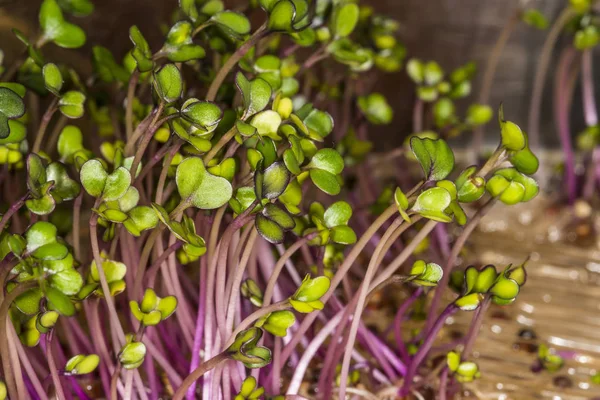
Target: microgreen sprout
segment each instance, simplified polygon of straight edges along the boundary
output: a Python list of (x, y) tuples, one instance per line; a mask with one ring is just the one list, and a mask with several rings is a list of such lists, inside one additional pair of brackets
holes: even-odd
[[(455, 268), (470, 235), (490, 209), (531, 201), (540, 191), (534, 176), (539, 166), (535, 143), (521, 128), (498, 111), (497, 148), (485, 162), (463, 167), (451, 139), (465, 132), (482, 129), (494, 116), (486, 100), (468, 104), (463, 115), (458, 103), (470, 95), (477, 67), (471, 62), (447, 72), (437, 61), (406, 60), (397, 22), (356, 1), (258, 0), (232, 11), (220, 0), (181, 0), (171, 19), (164, 18), (163, 39), (134, 25), (128, 28), (128, 51), (122, 59), (110, 49), (89, 42), (76, 21), (95, 12), (91, 1), (44, 0), (39, 11), (40, 33), (35, 39), (13, 30), (25, 57), (0, 70), (0, 259), (0, 398), (86, 398), (87, 380), (97, 383), (105, 398), (244, 399), (296, 397), (317, 364), (313, 391), (328, 399), (388, 390), (403, 397), (418, 392), (432, 375), (425, 369), (440, 331), (452, 314), (475, 311), (461, 353), (449, 352), (440, 377), (440, 394), (450, 393), (449, 381), (468, 384), (481, 374), (469, 355), (489, 304), (503, 306), (515, 302), (526, 281), (525, 266)], [(414, 83), (417, 99), (406, 144), (388, 154), (371, 156), (377, 144), (369, 131), (394, 123), (397, 112), (384, 94), (375, 91), (371, 77), (381, 72), (407, 74)], [(409, 293), (406, 302), (392, 304), (399, 310), (389, 335), (370, 329), (362, 317), (392, 289)], [(49, 42), (70, 51), (91, 44), (88, 73), (55, 54)], [(587, 51), (599, 41), (595, 26), (581, 19), (573, 39), (578, 50)], [(593, 149), (600, 141), (596, 119), (579, 141)], [(558, 356), (547, 350), (538, 359), (544, 369), (557, 368)], [(545, 18), (532, 10), (521, 15), (526, 22), (542, 29)], [(375, 172), (379, 156), (394, 178), (383, 183)], [(410, 312), (418, 326), (406, 335), (402, 323)], [(569, 12), (588, 15), (591, 9), (576, 3)], [(458, 293), (441, 307), (449, 284)], [(402, 166), (387, 161), (397, 157)]]

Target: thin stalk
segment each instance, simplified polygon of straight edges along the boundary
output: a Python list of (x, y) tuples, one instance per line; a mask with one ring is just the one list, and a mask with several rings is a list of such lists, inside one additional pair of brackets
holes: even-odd
[(32, 150), (33, 153), (38, 153), (40, 149), (43, 138), (45, 135), (48, 126), (54, 114), (58, 109), (57, 105), (58, 105), (59, 98), (55, 97), (46, 111), (43, 116), (38, 130)]
[[(97, 233), (97, 228), (98, 216), (95, 212), (90, 219), (90, 239), (94, 260), (96, 264), (100, 278), (100, 282), (105, 300), (108, 308), (110, 321), (112, 319), (112, 324), (117, 331), (119, 342), (119, 346), (125, 342), (125, 334), (120, 322), (117, 310), (115, 306), (113, 296), (112, 298), (106, 277), (103, 269), (102, 260), (100, 256), (99, 243)], [(100, 200), (96, 200), (95, 209), (98, 205)]]
[(422, 131), (423, 129), (423, 115), (424, 101), (419, 98), (416, 99), (413, 109), (413, 133), (418, 133)]
[(136, 152), (130, 169), (132, 176), (132, 181), (136, 180), (135, 179), (135, 174), (139, 165), (141, 162), (143, 155), (147, 148), (155, 133), (160, 127), (164, 121), (158, 121), (158, 118), (161, 116), (165, 106), (162, 101), (159, 105), (158, 110), (154, 118), (145, 134), (143, 135)]
[(439, 305), (443, 291), (447, 288), (451, 273), (451, 272), (455, 265), (457, 259), (468, 238), (479, 223), (482, 217), (492, 208), (495, 203), (495, 199), (490, 199), (478, 210), (467, 224), (455, 242), (443, 268), (443, 274), (442, 278), (435, 289), (435, 293), (429, 308), (428, 317), (422, 332), (428, 333), (433, 325), (434, 318), (436, 318)]
[(595, 90), (593, 73), (592, 50), (587, 48), (582, 54), (582, 92), (584, 109), (584, 113), (586, 124), (589, 128), (598, 124), (598, 118), (594, 88)]
[(136, 68), (131, 75), (129, 80), (127, 93), (125, 122), (126, 128), (126, 137), (128, 141), (133, 133), (133, 102), (135, 95), (135, 89), (138, 83), (139, 79), (139, 70)]
[[(355, 261), (374, 235), (376, 235), (380, 227), (391, 217), (398, 212), (395, 204), (389, 207), (379, 216), (365, 232), (354, 246), (334, 276), (329, 291), (322, 297), (321, 301), (326, 302), (333, 294), (333, 293)], [(281, 361), (282, 365), (285, 364), (292, 353), (295, 347), (301, 340), (306, 332), (312, 324), (313, 321), (318, 317), (319, 311), (315, 311), (306, 316), (288, 344), (284, 348), (282, 352)]]
[(204, 165), (207, 165), (216, 155), (235, 135), (238, 132), (236, 127), (234, 126), (219, 139), (219, 140), (203, 158)]
[(245, 43), (237, 49), (225, 63), (217, 73), (208, 90), (206, 100), (211, 101), (215, 100), (218, 90), (229, 73), (245, 54), (260, 41), (263, 37), (269, 33), (267, 29), (267, 23), (262, 24)]
[(120, 363), (118, 363), (111, 377), (110, 392), (111, 396), (111, 400), (118, 400), (117, 384), (118, 384), (120, 372), (121, 372), (122, 367)]
[(260, 308), (251, 314), (242, 321), (240, 323), (231, 335), (226, 343), (225, 348), (228, 348), (233, 342), (236, 335), (249, 327), (253, 323), (257, 320), (271, 313), (278, 311), (286, 310), (292, 307), (287, 299), (286, 300), (272, 304), (272, 305)]
[(402, 336), (402, 325), (403, 319), (406, 314), (410, 308), (420, 296), (423, 292), (423, 288), (419, 287), (418, 289), (414, 291), (412, 295), (402, 303), (398, 310), (394, 319), (394, 338), (403, 361), (406, 363), (410, 361), (410, 356), (409, 354)]
[(229, 357), (226, 351), (224, 351), (207, 361), (203, 363), (199, 366), (183, 380), (182, 384), (179, 387), (174, 394), (172, 400), (182, 400), (184, 397), (188, 388), (200, 378), (208, 371), (214, 368), (221, 363), (229, 358)]
[[(200, 356), (200, 351), (204, 329), (205, 308), (206, 298), (206, 286), (207, 264), (206, 257), (203, 257), (200, 262), (199, 294), (199, 298), (197, 314), (196, 327), (194, 338), (192, 353), (189, 371), (190, 373), (198, 367)], [(195, 381), (189, 388), (186, 396), (187, 400), (194, 400), (196, 384)]]
[(60, 377), (58, 371), (54, 358), (52, 347), (52, 339), (54, 335), (54, 330), (51, 330), (46, 336), (46, 342), (47, 340), (46, 349), (46, 356), (48, 360), (48, 364), (55, 390), (56, 396), (58, 400), (65, 400), (65, 394), (60, 381)]
[(340, 400), (345, 398), (347, 380), (350, 366), (351, 356), (351, 350), (354, 346), (355, 341), (361, 319), (361, 315), (366, 302), (370, 283), (379, 266), (378, 260), (380, 256), (382, 249), (390, 239), (395, 230), (402, 225), (405, 231), (411, 224), (403, 224), (404, 220), (399, 215), (386, 231), (376, 248), (369, 264), (358, 293), (358, 300), (352, 321), (342, 363), (342, 367), (340, 377), (340, 388), (339, 392)]
[[(7, 387), (9, 397), (17, 399), (20, 398), (16, 385), (13, 373), (13, 367), (10, 361), (10, 354), (8, 338), (8, 332), (7, 325), (9, 320), (8, 315), (9, 310), (12, 303), (18, 296), (24, 293), (28, 290), (36, 286), (37, 282), (32, 281), (19, 284), (10, 292), (5, 297), (0, 307), (0, 358), (2, 359), (2, 363), (4, 374), (4, 381)], [(5, 290), (2, 286), (1, 291)]]
[(2, 217), (0, 220), (0, 232), (2, 232), (12, 216), (24, 205), (26, 200), (28, 199), (30, 195), (29, 192), (28, 192), (16, 202), (12, 204), (10, 208), (7, 211)]
[(279, 276), (285, 264), (294, 253), (308, 242), (318, 235), (318, 233), (313, 233), (302, 238), (297, 241), (286, 250), (279, 258), (273, 270), (266, 287), (263, 298), (263, 306), (267, 306), (270, 304), (274, 290), (276, 284)]
[[(508, 21), (504, 25), (488, 59), (483, 77), (481, 90), (479, 97), (479, 103), (483, 105), (489, 105), (491, 90), (496, 72), (501, 56), (512, 33), (517, 25), (520, 21), (522, 11), (520, 7), (517, 7), (510, 16)], [(473, 149), (475, 157), (479, 154), (483, 145), (483, 125), (475, 130), (473, 140)]]
[(178, 240), (177, 242), (168, 247), (148, 269), (146, 273), (148, 277), (148, 287), (154, 288), (154, 286), (156, 275), (161, 266), (173, 252), (177, 251), (184, 243)]
[(400, 396), (406, 396), (408, 393), (419, 366), (424, 359), (431, 348), (439, 332), (444, 325), (447, 318), (454, 314), (459, 309), (454, 303), (450, 303), (436, 321), (431, 330), (427, 335), (423, 343), (417, 352), (410, 365), (404, 380), (403, 388), (401, 389)]
[(562, 149), (564, 154), (565, 166), (565, 181), (567, 188), (567, 192), (568, 200), (571, 205), (575, 202), (577, 194), (577, 179), (575, 169), (575, 156), (571, 141), (571, 135), (569, 123), (570, 111), (571, 102), (575, 85), (575, 81), (569, 75), (569, 71), (576, 54), (576, 50), (571, 46), (564, 49), (560, 57), (559, 64), (556, 71), (554, 104), (555, 114), (555, 119), (557, 126)]
[(529, 112), (529, 121), (528, 125), (529, 143), (533, 151), (539, 149), (540, 143), (540, 138), (539, 125), (543, 92), (549, 65), (551, 60), (552, 52), (558, 38), (566, 25), (576, 14), (572, 7), (566, 6), (561, 12), (547, 36), (541, 52), (536, 71)]
[(47, 394), (38, 378), (38, 377), (31, 363), (28, 355), (25, 351), (21, 342), (17, 339), (15, 342), (15, 346), (19, 356), (19, 358), (27, 374), (36, 393), (40, 400), (48, 400)]
[(137, 126), (131, 137), (127, 141), (124, 150), (125, 155), (128, 156), (133, 155), (133, 150), (136, 143), (143, 134), (150, 126), (155, 117), (158, 110), (157, 109), (153, 109), (150, 114), (145, 117)]
[(468, 334), (467, 334), (465, 343), (464, 348), (461, 354), (461, 358), (464, 360), (468, 359), (470, 355), (481, 327), (485, 314), (491, 303), (491, 298), (488, 294), (481, 303), (480, 307), (476, 311), (473, 317)]
[(247, 229), (251, 229), (251, 232), (241, 259), (236, 267), (231, 286), (231, 289), (225, 293), (225, 297), (229, 299), (226, 314), (226, 324), (225, 322), (226, 333), (232, 332), (233, 322), (235, 314), (235, 310), (238, 300), (240, 291), (239, 288), (247, 265), (251, 254), (254, 248), (254, 244), (258, 235), (258, 231), (251, 226)]

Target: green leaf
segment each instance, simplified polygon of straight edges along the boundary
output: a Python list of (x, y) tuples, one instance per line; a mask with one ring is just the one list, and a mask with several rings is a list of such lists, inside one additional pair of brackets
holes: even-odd
[(283, 337), (287, 336), (287, 329), (293, 325), (296, 320), (294, 315), (291, 311), (287, 310), (283, 310), (279, 311), (276, 311), (270, 314), (263, 320), (256, 323), (256, 325), (263, 328), (267, 331), (271, 333), (276, 336)]
[(344, 225), (340, 225), (332, 228), (330, 233), (332, 242), (344, 245), (350, 245), (356, 243), (357, 239), (355, 232), (348, 226)]
[(341, 190), (341, 186), (338, 181), (337, 176), (327, 171), (318, 169), (311, 169), (309, 173), (312, 181), (319, 189), (326, 193), (330, 195), (335, 195), (339, 194)]
[(213, 132), (222, 118), (223, 114), (220, 108), (215, 104), (211, 102), (196, 100), (198, 99), (189, 99), (182, 105), (181, 114), (182, 118), (199, 128), (207, 132)]
[(416, 136), (410, 139), (410, 146), (413, 153), (422, 167), (426, 180), (431, 180), (435, 181), (444, 179), (451, 173), (454, 167), (454, 154), (448, 145), (444, 140), (440, 139), (433, 140), (428, 138), (421, 138)]
[(478, 308), (481, 301), (482, 301), (483, 297), (481, 294), (475, 293), (471, 293), (473, 294), (466, 295), (458, 298), (455, 302), (456, 306), (458, 306), (461, 310), (466, 311), (472, 311)]
[(24, 103), (21, 97), (17, 93), (10, 89), (5, 87), (0, 87), (0, 139), (7, 138), (11, 132), (9, 125), (9, 120), (19, 118), (24, 115), (25, 111)]
[(491, 118), (493, 114), (491, 107), (484, 105), (476, 104), (472, 104), (467, 111), (467, 116), (466, 121), (469, 125), (476, 126), (480, 126), (486, 124)]
[(255, 219), (255, 226), (260, 235), (264, 238), (271, 243), (276, 244), (282, 243), (284, 238), (284, 229), (280, 225), (261, 214), (258, 214)]
[(310, 135), (313, 140), (317, 140), (321, 141), (332, 132), (334, 125), (333, 119), (329, 113), (315, 109), (303, 118), (303, 122), (308, 129)]
[(78, 127), (71, 125), (66, 125), (62, 130), (59, 136), (57, 145), (57, 149), (62, 161), (65, 162), (73, 162), (73, 158), (74, 154), (83, 149), (83, 137), (81, 131)]
[(179, 193), (182, 199), (187, 199), (194, 206), (201, 209), (213, 209), (218, 208), (227, 203), (232, 198), (232, 187), (229, 181), (224, 178), (215, 176), (207, 172), (201, 159), (194, 157), (190, 157), (181, 162), (176, 171), (176, 181)]
[(138, 206), (129, 211), (129, 217), (135, 225), (139, 231), (142, 231), (153, 228), (158, 224), (158, 218), (156, 214), (152, 208), (147, 206)]
[(411, 281), (422, 286), (436, 286), (443, 276), (443, 269), (438, 264), (434, 263), (427, 263), (422, 260), (417, 260), (413, 265), (410, 272), (411, 276), (416, 277)]
[(474, 175), (478, 167), (472, 166), (464, 170), (456, 180), (455, 184), (457, 191), (457, 198), (459, 202), (473, 202), (479, 200), (485, 192), (485, 179)]
[(124, 167), (119, 167), (106, 178), (104, 189), (102, 195), (103, 200), (108, 201), (112, 201), (117, 200), (124, 196), (128, 189), (131, 184), (131, 175), (129, 171)]
[(21, 312), (27, 315), (33, 315), (37, 314), (40, 310), (40, 302), (43, 298), (43, 294), (39, 288), (34, 288), (27, 291), (16, 297), (14, 304)]
[(159, 96), (166, 104), (173, 103), (181, 97), (183, 90), (183, 85), (181, 73), (177, 67), (173, 64), (166, 64), (154, 73), (154, 85)]
[(277, 132), (282, 121), (281, 117), (276, 111), (270, 110), (266, 110), (256, 114), (252, 119), (250, 123), (253, 127), (255, 127), (259, 135), (264, 136), (268, 136), (274, 138), (278, 138)]
[(324, 220), (327, 227), (331, 228), (342, 225), (347, 225), (349, 220), (352, 215), (352, 208), (347, 202), (343, 201), (339, 201), (334, 203), (325, 211), (324, 216)]
[(39, 14), (39, 21), (45, 38), (52, 41), (60, 47), (69, 48), (77, 48), (82, 46), (86, 40), (85, 32), (79, 27), (64, 20), (63, 14), (56, 0), (44, 0), (41, 6)]
[(95, 354), (91, 354), (87, 355), (80, 354), (75, 356), (68, 360), (65, 366), (65, 371), (72, 375), (82, 375), (91, 373), (98, 367), (100, 360), (99, 356)]
[(193, 27), (188, 21), (179, 21), (170, 30), (167, 36), (167, 40), (161, 52), (166, 52), (170, 61), (177, 62), (185, 62), (196, 59), (203, 58), (205, 55), (205, 50), (200, 46), (193, 43), (192, 36)]
[(161, 314), (161, 320), (164, 320), (171, 316), (175, 311), (177, 307), (178, 302), (176, 296), (167, 296), (160, 299), (156, 308)]
[(143, 343), (139, 342), (132, 342), (125, 345), (121, 350), (118, 357), (120, 362), (125, 369), (135, 369), (139, 367), (143, 362), (145, 357), (146, 351), (146, 347)]
[(46, 89), (47, 89), (56, 96), (60, 96), (60, 91), (63, 85), (63, 78), (61, 73), (59, 69), (54, 63), (49, 63), (43, 66), (42, 72)]
[(57, 229), (54, 225), (48, 222), (43, 221), (39, 221), (30, 226), (27, 231), (25, 235), (27, 243), (27, 251), (30, 253), (34, 251), (38, 248), (44, 245), (56, 242)]
[(153, 68), (152, 54), (148, 43), (137, 26), (134, 25), (130, 28), (129, 33), (130, 40), (133, 42), (134, 46), (132, 53), (131, 53), (137, 64), (137, 67), (140, 72), (144, 72), (149, 71)]
[(25, 203), (29, 211), (35, 214), (40, 215), (47, 215), (51, 213), (55, 209), (56, 203), (53, 197), (49, 194), (45, 194), (38, 198), (28, 199)]
[(82, 17), (91, 14), (94, 10), (94, 4), (89, 0), (58, 0), (58, 3), (62, 9), (76, 16)]
[(80, 118), (84, 113), (84, 103), (87, 97), (82, 93), (78, 91), (69, 91), (64, 93), (60, 99), (58, 105), (59, 105), (59, 109), (66, 117), (74, 119)]
[(249, 34), (251, 29), (250, 23), (247, 17), (240, 13), (226, 10), (215, 14), (211, 18), (211, 20), (218, 24), (222, 28), (229, 34), (236, 36), (241, 36)]
[(108, 175), (100, 161), (96, 159), (92, 159), (83, 164), (80, 171), (80, 180), (87, 193), (94, 197), (100, 197), (104, 190), (107, 181)]
[(292, 299), (302, 302), (311, 302), (319, 300), (330, 288), (330, 281), (328, 277), (322, 276), (317, 277), (313, 279), (308, 275), (306, 275), (301, 285), (292, 297)]
[(318, 151), (312, 158), (309, 164), (308, 163), (308, 168), (321, 170), (329, 172), (330, 174), (337, 175), (342, 172), (344, 167), (344, 163), (343, 159), (339, 153), (335, 149), (325, 148)]
[(36, 329), (42, 333), (48, 333), (55, 325), (57, 321), (60, 314), (55, 311), (47, 311), (39, 314), (36, 319)]
[(51, 307), (57, 311), (61, 314), (67, 316), (71, 316), (75, 314), (75, 308), (72, 302), (68, 297), (58, 290), (51, 287), (46, 288), (46, 297)]
[(340, 3), (335, 9), (331, 21), (332, 21), (331, 28), (332, 33), (337, 37), (345, 37), (351, 34), (355, 28), (359, 18), (359, 8), (357, 3)]
[(268, 104), (271, 98), (272, 92), (271, 86), (264, 80), (259, 78), (250, 81), (241, 73), (236, 74), (236, 85), (242, 94), (244, 105), (244, 111), (243, 119), (253, 115), (263, 110)]
[(279, 32), (277, 31), (288, 32), (294, 28), (292, 27), (296, 13), (296, 9), (294, 5), (291, 1), (287, 0), (281, 0), (273, 5), (269, 12), (268, 29), (273, 32)]
[(262, 211), (262, 215), (275, 222), (282, 228), (287, 231), (292, 229), (295, 227), (295, 223), (292, 217), (285, 211), (276, 205), (271, 203), (265, 205)]
[(69, 296), (73, 296), (77, 294), (81, 289), (83, 285), (83, 279), (79, 272), (74, 269), (75, 268), (70, 268), (50, 276), (49, 281), (50, 285), (54, 288), (58, 290), (62, 293)]
[(101, 80), (108, 83), (116, 81), (121, 82), (127, 82), (129, 79), (129, 72), (122, 66), (117, 63), (114, 58), (112, 53), (107, 48), (100, 46), (93, 46), (93, 61), (95, 72), (97, 73)]
[(262, 178), (262, 182), (255, 182), (256, 186), (260, 183), (262, 185), (261, 194), (263, 198), (274, 199), (280, 196), (285, 191), (290, 179), (290, 173), (282, 162), (276, 162), (264, 170)]
[(387, 124), (391, 123), (393, 116), (393, 111), (391, 107), (387, 102), (386, 98), (381, 93), (373, 93), (366, 96), (362, 96), (358, 98), (358, 104), (359, 108), (368, 120), (370, 122), (374, 124)]
[(446, 214), (445, 211), (450, 205), (452, 201), (451, 194), (446, 189), (439, 187), (433, 187), (422, 192), (417, 198), (411, 210), (427, 218), (441, 222), (451, 222), (451, 217)]
[(504, 118), (503, 107), (501, 104), (499, 111), (499, 124), (500, 122), (502, 140), (501, 142), (504, 147), (509, 150), (514, 151), (518, 151), (524, 148), (526, 144), (525, 134), (521, 130), (519, 126), (510, 121), (506, 121)]
[(501, 277), (494, 285), (490, 290), (490, 293), (499, 298), (505, 300), (512, 300), (516, 298), (518, 294), (520, 289), (518, 284), (514, 280)]
[(54, 185), (51, 191), (52, 195), (57, 202), (61, 202), (71, 200), (78, 196), (80, 189), (79, 184), (68, 176), (67, 170), (64, 165), (58, 162), (53, 162), (46, 168), (47, 180), (50, 181), (54, 181)]

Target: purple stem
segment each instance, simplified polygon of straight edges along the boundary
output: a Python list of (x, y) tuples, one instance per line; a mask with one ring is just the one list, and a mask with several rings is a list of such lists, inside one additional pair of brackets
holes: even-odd
[(576, 52), (573, 47), (568, 47), (562, 51), (555, 78), (555, 94), (554, 98), (555, 118), (564, 155), (565, 165), (565, 179), (569, 204), (573, 204), (576, 198), (577, 193), (574, 154), (571, 142), (571, 136), (569, 124), (569, 120), (570, 108), (574, 85), (574, 81), (570, 79), (569, 72), (570, 67), (574, 59)]
[[(196, 369), (199, 365), (200, 359), (200, 350), (202, 343), (204, 328), (205, 307), (206, 287), (205, 283), (206, 281), (207, 267), (206, 258), (202, 258), (201, 261), (200, 280), (199, 285), (200, 288), (199, 292), (199, 301), (194, 339), (192, 354), (189, 370), (190, 373)], [(189, 388), (186, 395), (186, 400), (194, 400), (197, 382), (194, 382)]]
[(444, 325), (447, 318), (455, 313), (459, 309), (453, 302), (451, 304), (447, 306), (428, 333), (423, 343), (412, 360), (404, 380), (404, 384), (400, 392), (400, 397), (403, 397), (407, 395), (410, 389), (413, 380), (420, 365), (427, 355), (433, 344), (438, 333)]
[(403, 318), (407, 312), (414, 303), (423, 292), (423, 288), (419, 287), (418, 289), (414, 291), (412, 295), (402, 303), (398, 310), (394, 320), (394, 336), (402, 359), (405, 363), (409, 363), (410, 359), (405, 343), (402, 337), (402, 331), (401, 327)]

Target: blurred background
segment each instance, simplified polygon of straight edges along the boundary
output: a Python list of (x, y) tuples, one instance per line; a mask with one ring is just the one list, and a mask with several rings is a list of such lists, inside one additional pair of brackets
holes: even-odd
[[(471, 97), (476, 100), (487, 58), (503, 27), (510, 18), (516, 6), (528, 0), (369, 0), (362, 3), (371, 5), (377, 12), (391, 16), (402, 24), (400, 34), (407, 49), (407, 57), (438, 61), (444, 69), (450, 70), (471, 60), (477, 63), (479, 71)], [(117, 58), (121, 58), (131, 47), (127, 32), (131, 25), (138, 25), (152, 46), (161, 46), (163, 35), (155, 28), (162, 22), (167, 21), (177, 4), (177, 0), (103, 0), (94, 2), (96, 10), (91, 16), (78, 19), (77, 23), (88, 33), (89, 39), (83, 49), (76, 52), (63, 50), (49, 44), (44, 50), (49, 55), (55, 54), (60, 57), (81, 57), (79, 65), (82, 71), (90, 68), (91, 50), (93, 45), (103, 45), (111, 49)], [(507, 117), (526, 127), (529, 103), (536, 63), (547, 32), (534, 29), (521, 22), (512, 35), (501, 59), (492, 89), (491, 104), (494, 108), (503, 101)], [(411, 129), (411, 110), (414, 100), (412, 85), (405, 73), (401, 72), (380, 76), (377, 89), (385, 94), (395, 111), (393, 124), (379, 127), (372, 137), (379, 151), (399, 145)], [(0, 42), (5, 53), (5, 62), (10, 63), (22, 47), (10, 31), (10, 27), (17, 27), (26, 33), (33, 35), (41, 0), (0, 0)], [(550, 96), (544, 96), (541, 130), (543, 142), (547, 148), (558, 145)], [(529, 5), (538, 9), (551, 21), (555, 19), (566, 0), (529, 0)], [(573, 134), (584, 128), (579, 91), (575, 94), (572, 114)], [(489, 125), (487, 133), (490, 143), (496, 142), (496, 125)], [(553, 73), (550, 69), (545, 93), (551, 94)], [(467, 135), (462, 138), (467, 144), (471, 138)], [(228, 5), (234, 5), (240, 0), (230, 0)]]

